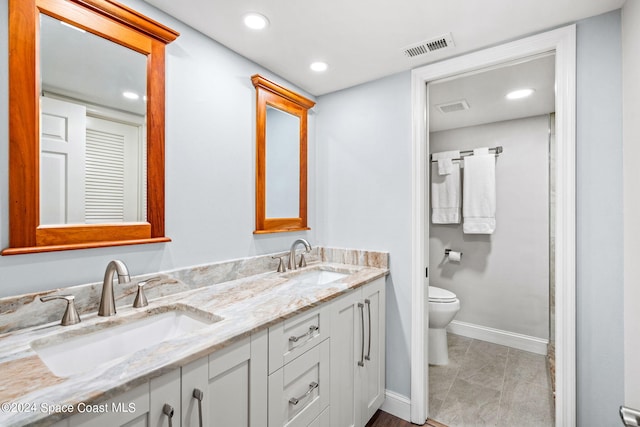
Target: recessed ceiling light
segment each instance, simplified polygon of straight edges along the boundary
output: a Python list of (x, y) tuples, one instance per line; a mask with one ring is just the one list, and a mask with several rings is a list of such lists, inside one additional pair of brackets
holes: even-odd
[(246, 26), (251, 29), (256, 30), (261, 30), (267, 27), (269, 23), (268, 19), (263, 15), (256, 13), (249, 13), (244, 16), (243, 21)]
[(506, 97), (508, 99), (519, 99), (527, 97), (531, 95), (535, 92), (535, 90), (530, 88), (526, 88), (528, 89), (523, 89), (515, 90), (507, 94)]
[(136, 93), (128, 91), (124, 91), (122, 95), (126, 98), (128, 99), (135, 100), (139, 99), (139, 95)]
[(316, 72), (323, 72), (327, 70), (328, 66), (328, 64), (324, 62), (318, 61), (310, 64), (310, 69)]

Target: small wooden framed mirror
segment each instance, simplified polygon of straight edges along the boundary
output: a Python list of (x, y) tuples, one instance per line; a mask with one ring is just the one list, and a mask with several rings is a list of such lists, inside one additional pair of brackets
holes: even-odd
[(314, 106), (314, 102), (259, 75), (255, 75), (251, 78), (256, 91), (256, 221), (255, 234), (309, 230), (307, 222), (307, 120), (308, 110)]
[[(164, 212), (165, 46), (179, 36), (177, 32), (113, 0), (9, 0), (9, 247), (1, 251), (4, 255), (171, 241), (164, 234)], [(116, 205), (122, 206), (122, 213), (113, 213)], [(119, 152), (122, 159), (115, 160)]]

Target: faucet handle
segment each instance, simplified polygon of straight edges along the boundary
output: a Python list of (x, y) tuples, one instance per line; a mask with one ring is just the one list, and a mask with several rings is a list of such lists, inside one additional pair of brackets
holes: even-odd
[(276, 259), (279, 260), (277, 270), (278, 273), (286, 272), (286, 268), (283, 260), (283, 256), (272, 256), (272, 259)]
[(138, 287), (136, 296), (133, 305), (134, 308), (139, 308), (148, 306), (148, 301), (144, 292), (144, 288), (148, 283), (153, 282), (160, 281), (161, 277), (156, 276), (142, 281), (137, 284)]
[(82, 322), (74, 304), (75, 297), (72, 295), (52, 295), (48, 296), (43, 296), (39, 298), (43, 302), (47, 302), (53, 300), (59, 299), (63, 299), (67, 301), (67, 305), (60, 324), (63, 326), (67, 326), (76, 324)]
[(298, 266), (299, 268), (306, 267), (307, 265), (306, 260), (303, 252), (300, 257), (300, 260)]

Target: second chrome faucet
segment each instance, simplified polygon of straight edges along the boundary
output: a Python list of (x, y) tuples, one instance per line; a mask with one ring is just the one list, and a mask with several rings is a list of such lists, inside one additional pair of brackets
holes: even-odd
[(301, 238), (294, 241), (290, 248), (288, 268), (291, 270), (295, 270), (299, 267), (303, 267), (307, 265), (303, 254), (301, 254), (301, 258), (299, 264), (296, 264), (296, 248), (299, 244), (303, 244), (307, 254), (312, 250), (311, 246), (307, 240)]
[(112, 260), (107, 266), (102, 287), (102, 293), (98, 313), (99, 316), (112, 316), (116, 314), (115, 301), (113, 286), (114, 275), (117, 273), (118, 279), (118, 283), (126, 283), (130, 282), (130, 276), (126, 265), (123, 261), (117, 260)]

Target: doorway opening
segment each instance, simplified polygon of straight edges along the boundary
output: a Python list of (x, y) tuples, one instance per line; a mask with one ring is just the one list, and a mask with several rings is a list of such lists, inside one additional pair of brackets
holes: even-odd
[[(430, 169), (428, 173), (430, 196), (425, 241), (428, 246), (430, 323), (429, 340), (429, 418), (453, 427), (475, 423), (489, 425), (522, 425), (533, 422), (541, 426), (554, 426), (553, 380), (550, 369), (549, 349), (553, 347), (550, 310), (553, 280), (552, 266), (553, 240), (554, 170), (549, 166), (553, 159), (551, 118), (555, 112), (555, 54), (546, 53), (428, 83)], [(486, 209), (492, 210), (491, 218), (473, 218)], [(528, 91), (528, 96), (512, 98), (513, 91)], [(473, 152), (484, 147), (490, 154), (484, 155)], [(443, 156), (453, 157), (452, 162), (434, 159)], [(453, 306), (442, 294), (455, 299)], [(457, 103), (465, 108), (450, 108)]]
[(556, 425), (575, 426), (575, 26), (569, 26), (492, 48), (422, 67), (412, 72), (413, 131), (413, 181), (412, 196), (413, 204), (412, 227), (412, 306), (411, 379), (411, 421), (418, 424), (424, 423), (430, 410), (428, 400), (429, 392), (427, 356), (429, 352), (429, 342), (427, 338), (429, 309), (428, 294), (429, 277), (425, 278), (425, 268), (429, 266), (428, 224), (429, 190), (429, 126), (430, 120), (429, 101), (426, 88), (429, 83), (547, 53), (555, 53), (556, 98), (555, 103), (556, 140), (553, 174), (556, 182), (555, 225), (554, 279), (556, 284), (554, 317), (555, 321), (554, 333), (556, 344), (556, 398), (555, 419)]

